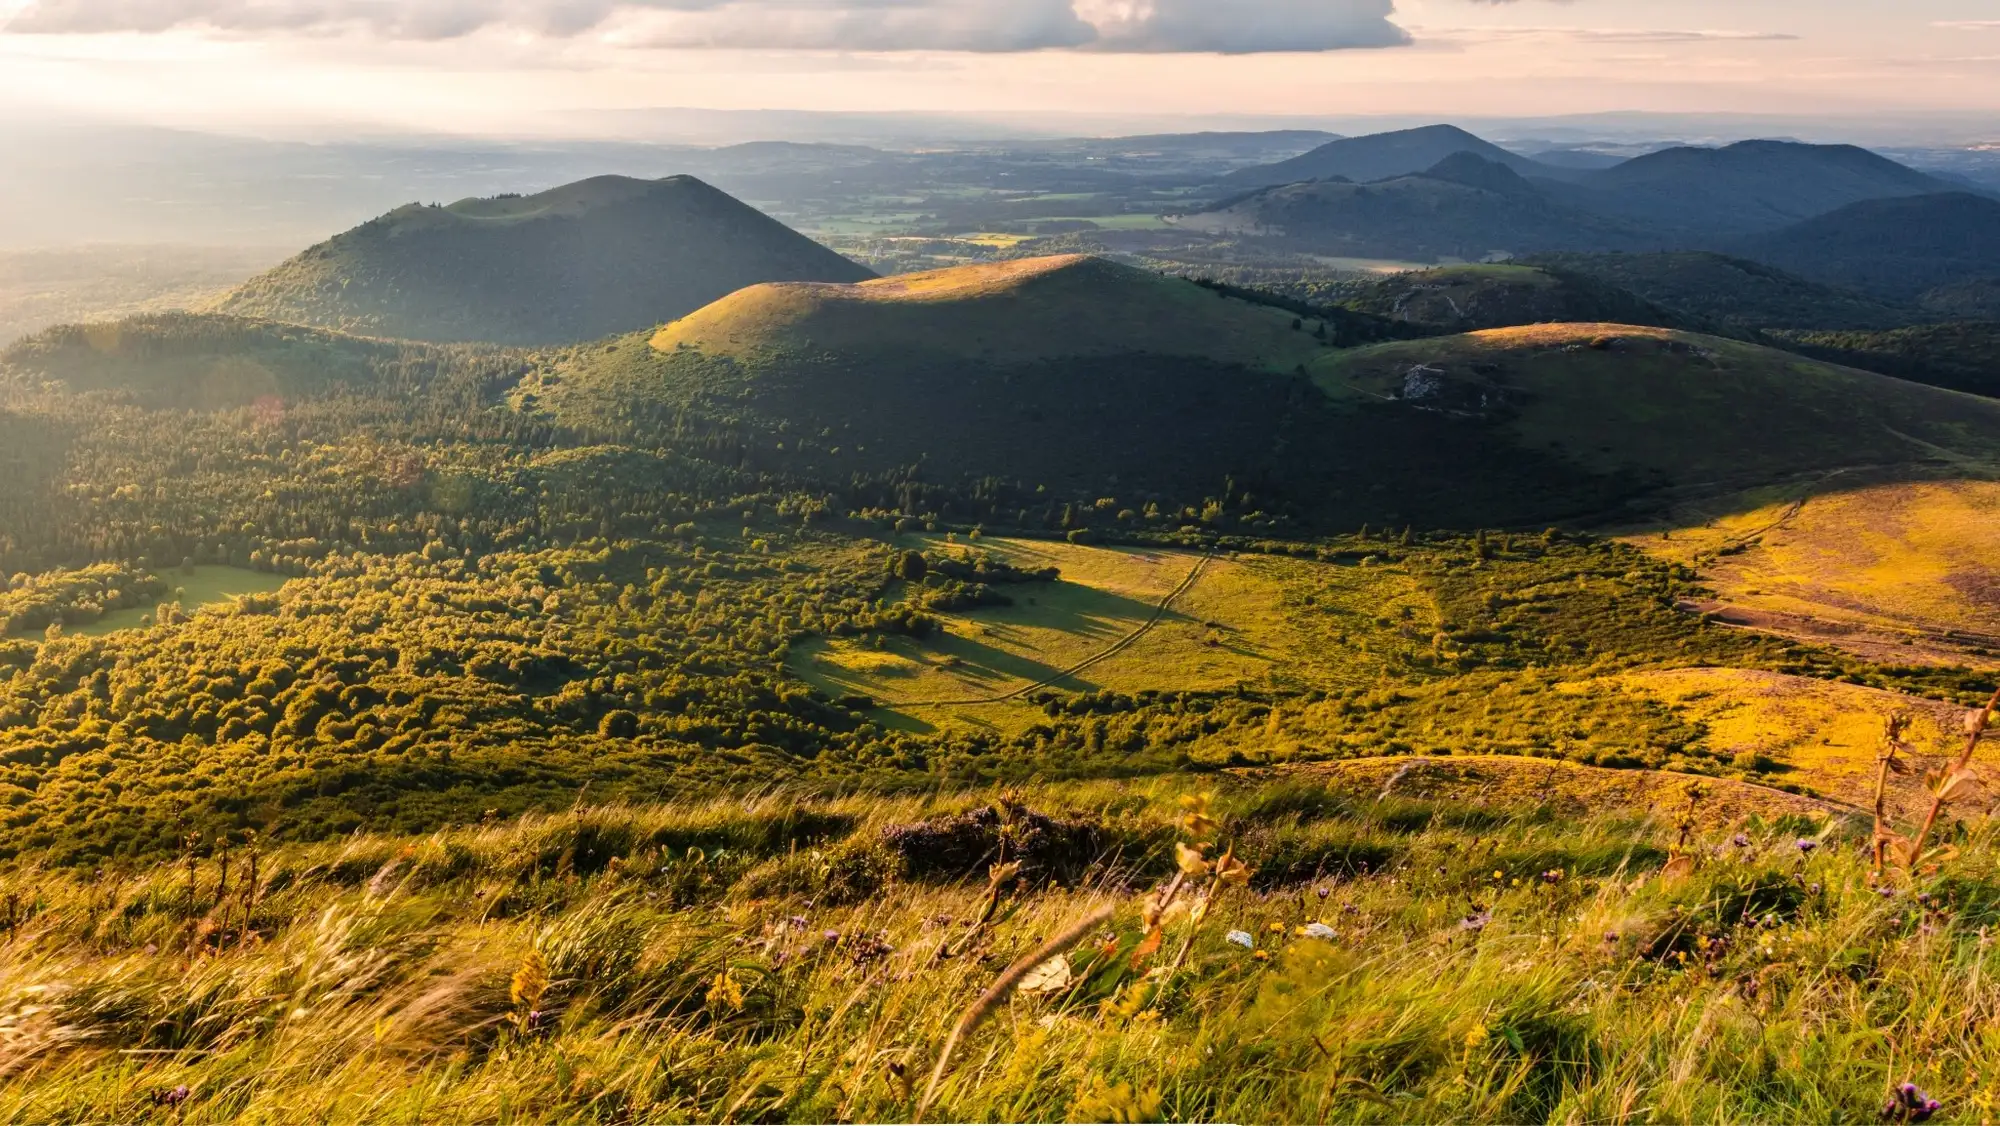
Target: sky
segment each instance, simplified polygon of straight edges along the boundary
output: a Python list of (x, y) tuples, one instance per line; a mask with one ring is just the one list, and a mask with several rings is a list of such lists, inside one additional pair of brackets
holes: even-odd
[(0, 0), (0, 116), (32, 119), (59, 111), (239, 131), (414, 130), (490, 135), (557, 135), (601, 128), (589, 112), (664, 107), (1010, 114), (1495, 117), (1615, 112), (1795, 115), (1835, 120), (1860, 115), (1949, 115), (1985, 130), (1983, 115), (2000, 115), (2000, 0), (527, 0)]

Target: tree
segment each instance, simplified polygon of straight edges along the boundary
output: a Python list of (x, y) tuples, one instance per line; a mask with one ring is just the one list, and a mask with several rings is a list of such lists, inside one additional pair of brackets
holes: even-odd
[(927, 561), (921, 552), (912, 550), (900, 553), (892, 560), (891, 571), (894, 576), (907, 582), (922, 582), (930, 570)]

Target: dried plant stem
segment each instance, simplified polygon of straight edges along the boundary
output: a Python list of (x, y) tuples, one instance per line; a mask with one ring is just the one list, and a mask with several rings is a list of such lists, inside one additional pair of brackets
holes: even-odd
[(1073, 946), (1115, 914), (1115, 903), (1101, 905), (1012, 965), (966, 1010), (952, 1030), (940, 1054), (915, 1113), (916, 1120), (922, 1120), (935, 1098), (960, 1042), (982, 1022), (1030, 971)]
[(1911, 850), (1912, 875), (1923, 853), (1925, 844), (1946, 801), (1946, 796), (1953, 777), (1967, 768), (1996, 712), (2000, 707), (2000, 691), (1996, 691), (1977, 718), (1968, 734), (1964, 751), (1951, 765), (1934, 791), (1930, 808)]

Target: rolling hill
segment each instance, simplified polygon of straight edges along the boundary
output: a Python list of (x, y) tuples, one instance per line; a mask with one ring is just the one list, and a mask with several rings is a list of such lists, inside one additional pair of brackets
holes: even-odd
[(2000, 321), (1956, 321), (1912, 326), (1884, 331), (1818, 332), (1790, 332), (1781, 336), (1787, 347), (1823, 359), (1923, 383), (1990, 397), (2000, 397)]
[(1262, 369), (1288, 370), (1317, 354), (1318, 342), (1292, 328), (1294, 315), (1218, 297), (1192, 284), (1084, 255), (1028, 259), (884, 278), (854, 285), (772, 284), (749, 287), (663, 327), (652, 341), (658, 350), (694, 349), (715, 357), (778, 350), (862, 355), (875, 351), (1011, 364), (1117, 355), (1195, 356)]
[(1239, 195), (1176, 222), (1183, 229), (1275, 238), (1291, 251), (1343, 256), (1400, 258), (1414, 261), (1474, 260), (1548, 250), (1654, 249), (1660, 241), (1645, 229), (1557, 202), (1507, 166), (1469, 154), (1454, 154), (1422, 172), (1364, 185), (1334, 180), (1292, 183)]
[(446, 207), (409, 205), (322, 243), (230, 293), (214, 306), (215, 311), (370, 335), (440, 342), (469, 341), (522, 345), (566, 344), (657, 325), (748, 285), (771, 281), (860, 281), (872, 273), (698, 180), (682, 176), (655, 181), (602, 176), (531, 196), (467, 200)]
[(1560, 324), (1340, 350), (1322, 343), (1313, 320), (1095, 259), (1058, 257), (842, 286), (756, 286), (657, 331), (582, 350), (521, 390), (571, 428), (638, 445), (708, 427), (740, 468), (826, 480), (883, 480), (935, 490), (977, 481), (986, 495), (1109, 497), (1107, 512), (1209, 500), (1233, 518), (1454, 526), (1596, 519), (1673, 498), (1867, 463), (1920, 471), (1944, 458), (2000, 457), (2000, 405), (1749, 345), (1655, 328)]
[(1550, 266), (1488, 264), (1445, 267), (1433, 270), (1394, 275), (1367, 284), (1342, 304), (1353, 310), (1450, 333), (1552, 322), (1608, 322), (1676, 328), (1697, 327), (1690, 320), (1591, 276)]
[(1356, 182), (1372, 182), (1405, 176), (1431, 168), (1457, 154), (1469, 153), (1489, 162), (1501, 164), (1522, 175), (1565, 179), (1575, 174), (1572, 170), (1545, 165), (1507, 151), (1455, 126), (1439, 125), (1333, 141), (1286, 161), (1242, 169), (1223, 178), (1222, 184), (1243, 188), (1266, 187), (1312, 180), (1343, 179)]
[(1817, 283), (1761, 263), (1706, 251), (1682, 251), (1633, 254), (1545, 254), (1532, 256), (1525, 263), (1589, 277), (1624, 290), (1695, 321), (1708, 323), (1734, 334), (1751, 334), (1776, 327), (1815, 330), (1887, 330), (1907, 325), (1918, 315), (1914, 310), (1862, 294)]
[(1952, 191), (1955, 186), (1858, 147), (1758, 140), (1714, 148), (1678, 147), (1647, 154), (1584, 177), (1572, 185), (1546, 184), (1545, 191), (1569, 204), (1667, 232), (1709, 237), (1769, 231), (1863, 201)]
[(447, 381), (471, 379), (472, 384), (498, 386), (525, 370), (522, 360), (494, 348), (432, 345), (358, 337), (325, 330), (221, 314), (166, 313), (141, 316), (110, 323), (61, 326), (27, 337), (0, 351), (0, 379), (18, 386), (48, 384), (73, 393), (110, 393), (130, 402), (156, 409), (220, 410), (356, 391), (385, 392), (415, 396), (439, 390)]
[(1332, 354), (1313, 370), (1316, 382), (1334, 397), (1366, 397), (1488, 422), (1523, 449), (1546, 451), (1593, 473), (1626, 475), (1664, 492), (1720, 492), (1844, 469), (1908, 470), (1994, 464), (2000, 457), (2000, 402), (1946, 391), (1723, 338), (1667, 330), (1611, 325), (1541, 325), (1374, 346)]
[(1734, 251), (1826, 283), (1847, 287), (1895, 300), (1911, 300), (1935, 288), (2000, 274), (2000, 200), (1962, 191), (1863, 201), (1786, 228), (1737, 242)]

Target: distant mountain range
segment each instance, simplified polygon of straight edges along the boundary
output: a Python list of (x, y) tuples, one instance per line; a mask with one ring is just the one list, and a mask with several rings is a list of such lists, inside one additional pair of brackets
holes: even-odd
[(694, 177), (678, 176), (654, 182), (606, 175), (534, 195), (467, 200), (445, 207), (409, 205), (316, 246), (222, 298), (214, 311), (364, 334), (434, 342), (475, 341), (514, 345), (564, 344), (599, 338), (671, 320), (743, 287), (771, 281), (852, 282), (874, 274)]
[[(1756, 256), (1754, 237), (1770, 235), (1775, 254), (1791, 243), (1775, 233), (1858, 204), (1948, 196), (1959, 197), (1953, 219), (1943, 219), (1941, 202), (1857, 213), (1851, 218), (1894, 225), (1910, 223), (1980, 221), (1962, 184), (1932, 176), (1854, 146), (1752, 140), (1718, 148), (1673, 147), (1610, 164), (1602, 157), (1549, 163), (1512, 153), (1453, 126), (1434, 127), (1333, 141), (1291, 160), (1245, 169), (1220, 178), (1222, 188), (1247, 188), (1181, 221), (1191, 229), (1256, 234), (1302, 251), (1435, 260), (1561, 251), (1733, 249)], [(1945, 273), (1963, 278), (1963, 261), (1986, 253), (1976, 247), (1960, 248), (1929, 285), (1941, 284)], [(1826, 241), (1827, 235), (1803, 229), (1793, 241)]]
[(1456, 155), (1466, 152), (1524, 175), (1555, 179), (1577, 176), (1579, 170), (1541, 163), (1508, 151), (1452, 125), (1436, 126), (1335, 140), (1289, 160), (1240, 170), (1222, 178), (1223, 185), (1240, 188), (1268, 187), (1311, 180), (1344, 180), (1366, 182), (1386, 180), (1427, 170)]

